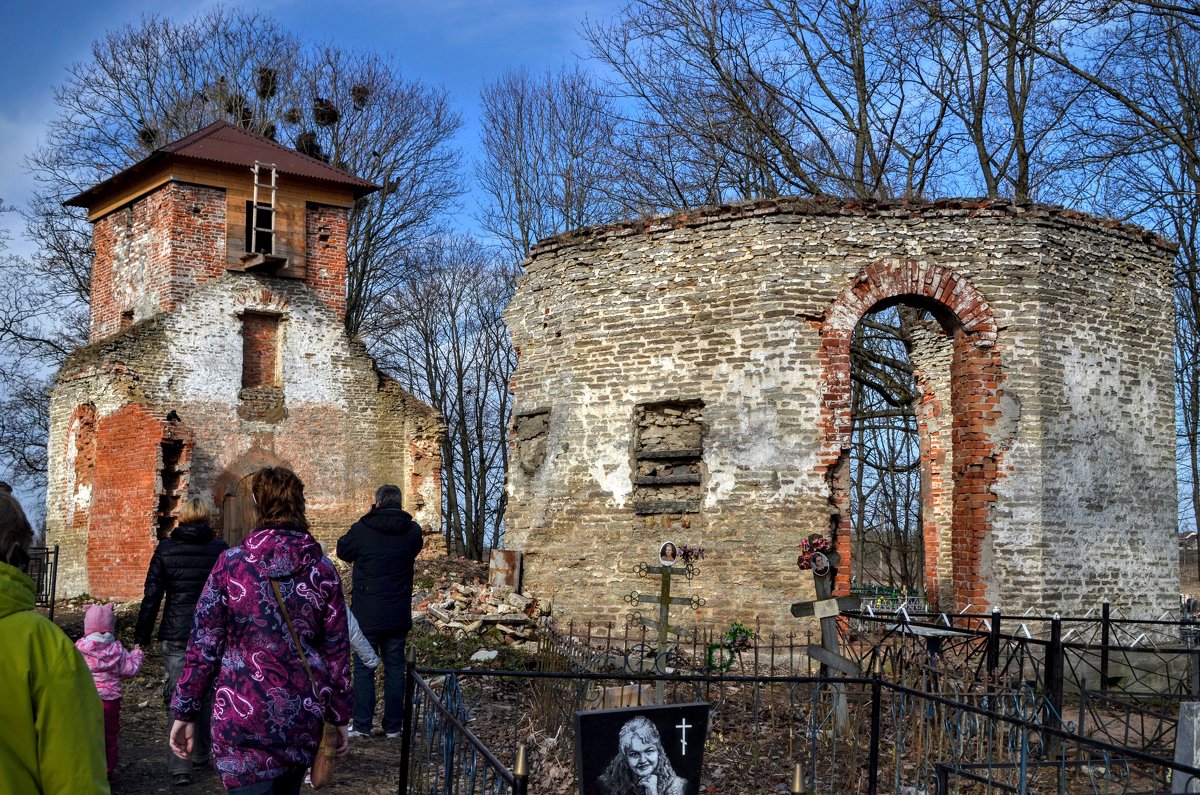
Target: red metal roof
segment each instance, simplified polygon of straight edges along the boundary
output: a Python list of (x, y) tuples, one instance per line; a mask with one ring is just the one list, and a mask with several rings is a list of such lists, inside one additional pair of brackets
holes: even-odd
[(140, 175), (167, 162), (178, 159), (250, 167), (256, 162), (272, 164), (282, 174), (345, 186), (357, 197), (379, 190), (375, 184), (222, 120), (160, 148), (138, 163), (66, 201), (64, 205), (90, 208), (97, 205), (108, 195), (133, 181)]

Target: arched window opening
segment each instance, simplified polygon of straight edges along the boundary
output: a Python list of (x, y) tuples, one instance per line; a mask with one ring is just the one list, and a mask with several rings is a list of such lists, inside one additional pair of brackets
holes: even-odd
[(923, 307), (901, 303), (874, 308), (857, 323), (851, 342), (851, 446), (850, 457), (851, 590), (868, 597), (937, 599), (937, 504), (927, 504), (941, 478), (937, 465), (941, 444), (928, 436), (939, 431), (937, 382), (949, 382), (950, 341), (929, 311)]

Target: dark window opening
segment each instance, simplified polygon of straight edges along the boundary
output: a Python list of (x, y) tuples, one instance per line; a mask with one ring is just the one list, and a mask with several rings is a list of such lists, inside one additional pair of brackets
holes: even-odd
[(948, 389), (950, 341), (924, 308), (900, 304), (867, 313), (857, 325), (851, 343), (851, 412), (850, 499), (852, 546), (852, 590), (873, 597), (918, 598), (926, 592), (924, 533), (931, 507), (924, 502), (923, 494), (931, 489), (926, 480), (934, 475), (932, 459), (940, 440), (929, 436), (927, 421), (929, 411), (939, 411), (929, 403)]
[(256, 208), (252, 201), (246, 201), (246, 222), (245, 243), (246, 251), (252, 253), (273, 254), (273, 209), (270, 205), (259, 202)]
[(134, 310), (126, 310), (121, 313), (120, 328), (122, 330), (126, 329), (133, 325), (134, 319)]

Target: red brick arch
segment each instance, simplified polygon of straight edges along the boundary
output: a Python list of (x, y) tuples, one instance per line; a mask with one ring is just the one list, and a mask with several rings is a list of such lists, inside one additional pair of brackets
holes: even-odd
[[(1002, 374), (995, 346), (997, 331), (993, 313), (983, 296), (966, 278), (946, 268), (916, 259), (887, 259), (874, 264), (857, 274), (828, 307), (821, 328), (821, 362), (823, 390), (820, 464), (830, 481), (840, 561), (837, 585), (840, 593), (848, 592), (850, 581), (849, 455), (851, 435), (850, 341), (857, 323), (870, 310), (907, 299), (930, 310), (952, 340), (951, 384), (953, 496), (951, 506), (954, 605), (939, 605), (943, 609), (984, 608), (987, 574), (982, 565), (982, 545), (991, 529), (992, 490), (997, 476), (997, 454), (990, 434), (999, 416)], [(926, 565), (928, 594), (937, 594), (936, 572)], [(936, 532), (931, 538), (927, 526), (926, 545), (937, 544)], [(927, 562), (936, 553), (927, 548)]]

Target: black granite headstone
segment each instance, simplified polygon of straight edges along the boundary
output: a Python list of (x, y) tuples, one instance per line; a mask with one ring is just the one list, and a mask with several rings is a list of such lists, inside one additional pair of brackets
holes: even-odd
[(580, 795), (698, 795), (708, 721), (709, 706), (706, 702), (681, 705), (649, 706), (576, 712), (576, 764)]

